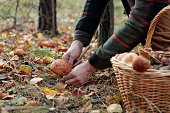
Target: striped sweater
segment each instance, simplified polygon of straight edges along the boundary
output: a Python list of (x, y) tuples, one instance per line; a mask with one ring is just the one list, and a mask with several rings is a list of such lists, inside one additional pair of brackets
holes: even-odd
[[(115, 55), (120, 53), (127, 52), (131, 50), (137, 45), (145, 40), (150, 23), (157, 13), (163, 8), (167, 6), (170, 1), (170, 0), (135, 0), (135, 3), (133, 7), (131, 7), (131, 10), (129, 18), (125, 21), (124, 25), (117, 30), (104, 44), (100, 46), (98, 50), (91, 55), (89, 59), (90, 64), (94, 66), (99, 69), (103, 69), (111, 66), (110, 58)], [(86, 46), (89, 44), (97, 28), (100, 21), (105, 8), (109, 0), (86, 0), (86, 2), (83, 9), (81, 13), (81, 16), (75, 28), (74, 36), (74, 40), (79, 40)]]

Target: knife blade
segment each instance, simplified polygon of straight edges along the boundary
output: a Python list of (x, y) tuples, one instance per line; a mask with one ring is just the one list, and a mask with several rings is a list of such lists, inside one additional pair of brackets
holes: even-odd
[(83, 50), (80, 55), (78, 59), (73, 61), (73, 63), (72, 67), (74, 67), (74, 66), (78, 61), (82, 59), (82, 58), (90, 47), (90, 45), (89, 45), (84, 49)]

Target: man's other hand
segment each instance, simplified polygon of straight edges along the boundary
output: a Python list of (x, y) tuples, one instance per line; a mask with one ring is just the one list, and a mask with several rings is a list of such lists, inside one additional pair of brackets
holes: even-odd
[(89, 79), (92, 74), (93, 73), (97, 71), (97, 68), (96, 68), (89, 63), (89, 61), (87, 61), (77, 66), (67, 75), (62, 78), (61, 81), (65, 82), (67, 85), (78, 85), (86, 83)]

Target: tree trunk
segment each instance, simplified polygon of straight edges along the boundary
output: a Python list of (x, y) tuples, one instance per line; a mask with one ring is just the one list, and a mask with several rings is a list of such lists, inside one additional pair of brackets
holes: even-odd
[(104, 14), (100, 23), (98, 34), (98, 46), (99, 46), (105, 43), (108, 39), (113, 33), (114, 29), (114, 18), (113, 20), (114, 16), (114, 13), (113, 8), (114, 10), (113, 0), (110, 0), (110, 1), (106, 7), (106, 8), (104, 12)]
[(57, 24), (56, 9), (56, 0), (40, 0), (39, 7), (39, 31), (42, 32), (46, 33), (47, 34), (57, 35), (58, 33), (57, 28)]

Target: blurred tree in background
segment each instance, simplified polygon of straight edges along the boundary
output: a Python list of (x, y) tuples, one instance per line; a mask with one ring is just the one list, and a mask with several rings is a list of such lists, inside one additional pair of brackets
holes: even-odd
[(114, 6), (113, 2), (114, 4), (113, 0), (110, 0), (106, 7), (106, 8), (103, 15), (102, 19), (100, 23), (99, 28), (97, 31), (96, 35), (98, 39), (98, 46), (99, 46), (105, 43), (112, 34), (113, 34), (114, 30)]
[[(38, 23), (35, 21), (37, 20), (36, 13), (38, 13), (38, 0), (0, 0), (0, 32), (3, 32), (8, 30), (11, 29), (18, 27), (22, 28), (26, 27), (23, 25), (26, 23), (36, 23), (34, 24)], [(35, 27), (36, 29), (36, 24)]]
[(57, 35), (58, 33), (57, 28), (57, 24), (56, 9), (56, 0), (40, 0), (39, 5), (39, 31), (41, 32), (45, 32), (46, 34), (50, 34)]

